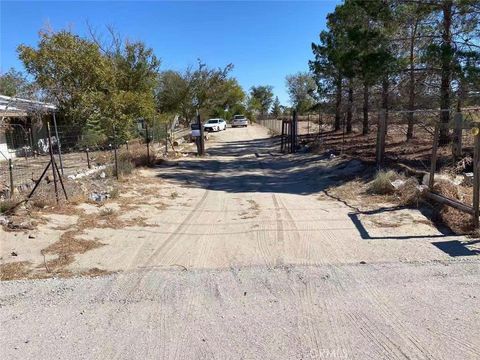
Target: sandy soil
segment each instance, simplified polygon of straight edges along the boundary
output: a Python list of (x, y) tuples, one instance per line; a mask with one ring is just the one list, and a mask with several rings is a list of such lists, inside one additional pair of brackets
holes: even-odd
[[(325, 195), (327, 187), (344, 183), (352, 175), (353, 163), (306, 154), (280, 156), (266, 129), (255, 125), (213, 134), (207, 144), (208, 156), (202, 159), (190, 157), (179, 160), (177, 166), (165, 166), (141, 171), (119, 198), (108, 203), (117, 226), (86, 227), (78, 239), (104, 244), (76, 255), (67, 268), (74, 274), (96, 268), (114, 272), (102, 277), (13, 281), (0, 282), (0, 345), (5, 359), (49, 358), (192, 359), (480, 359), (480, 260), (477, 243), (470, 239), (445, 234), (431, 225), (418, 210), (397, 208), (388, 204), (360, 214), (347, 204)], [(58, 241), (62, 232), (49, 221), (35, 230), (36, 245), (27, 250), (29, 242), (9, 233), (1, 233), (3, 262), (28, 261), (41, 264), (40, 249)], [(82, 204), (82, 216), (104, 216), (105, 209)], [(78, 219), (72, 216), (55, 219), (65, 225), (74, 224)], [(19, 252), (13, 260), (10, 251)]]

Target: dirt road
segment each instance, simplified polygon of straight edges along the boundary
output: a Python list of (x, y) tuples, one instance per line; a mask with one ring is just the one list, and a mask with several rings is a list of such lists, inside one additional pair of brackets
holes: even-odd
[[(71, 269), (95, 266), (118, 272), (104, 277), (0, 282), (0, 346), (3, 359), (410, 359), (480, 359), (480, 260), (478, 255), (464, 246), (461, 238), (446, 236), (423, 220), (419, 211), (389, 208), (362, 214), (347, 204), (324, 195), (328, 186), (341, 183), (357, 164), (336, 162), (317, 155), (304, 154), (281, 156), (265, 129), (253, 126), (215, 134), (207, 144), (208, 156), (203, 159), (184, 158), (175, 166), (142, 171), (146, 182), (132, 185), (139, 188), (162, 182), (163, 197), (170, 193), (170, 205), (164, 208), (148, 208), (161, 194), (134, 200), (146, 204), (137, 210), (147, 219), (142, 224), (125, 228), (89, 230), (88, 235), (107, 244), (78, 256)], [(379, 226), (379, 221), (399, 219), (395, 227)]]

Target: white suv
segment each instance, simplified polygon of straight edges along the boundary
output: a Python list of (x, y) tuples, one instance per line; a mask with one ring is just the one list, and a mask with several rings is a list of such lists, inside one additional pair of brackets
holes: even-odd
[(232, 127), (243, 126), (245, 127), (248, 126), (248, 119), (243, 115), (235, 115), (233, 119), (232, 120)]
[(227, 125), (224, 119), (221, 119), (218, 118), (214, 119), (209, 119), (204, 125), (204, 131), (212, 131), (216, 132), (219, 131), (226, 130), (227, 126)]

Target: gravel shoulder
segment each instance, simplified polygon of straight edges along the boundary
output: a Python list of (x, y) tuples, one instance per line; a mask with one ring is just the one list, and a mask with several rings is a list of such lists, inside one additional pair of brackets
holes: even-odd
[[(215, 359), (480, 359), (480, 257), (469, 246), (471, 241), (462, 237), (446, 235), (428, 223), (419, 211), (411, 209), (389, 209), (366, 214), (358, 214), (349, 205), (325, 195), (324, 190), (349, 178), (353, 165), (308, 154), (280, 156), (266, 129), (255, 125), (214, 134), (207, 143), (207, 157), (179, 159), (177, 166), (165, 166), (141, 171), (136, 182), (129, 184), (130, 190), (114, 209), (123, 226), (85, 229), (81, 239), (100, 242), (104, 245), (76, 255), (69, 268), (75, 274), (95, 267), (113, 273), (95, 278), (79, 277), (66, 279), (24, 280), (0, 282), (0, 346), (5, 359), (61, 358), (80, 359)], [(35, 236), (45, 245), (59, 237), (50, 224), (39, 226)], [(11, 248), (19, 245), (10, 233), (0, 233), (2, 237), (2, 257), (7, 258)], [(25, 252), (29, 261), (40, 261), (38, 247)], [(65, 217), (54, 221), (70, 224), (73, 218)], [(135, 207), (121, 207), (126, 203), (135, 202)], [(94, 214), (99, 209), (87, 208)]]

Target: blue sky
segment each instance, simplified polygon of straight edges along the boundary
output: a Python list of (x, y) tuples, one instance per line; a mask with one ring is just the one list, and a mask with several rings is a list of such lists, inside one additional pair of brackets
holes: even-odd
[(23, 69), (21, 62), (17, 59), (16, 48), (19, 44), (36, 45), (38, 38), (38, 31), (48, 23), (55, 31), (67, 27), (81, 35), (87, 35), (87, 21), (99, 31), (105, 31), (105, 25), (113, 25), (122, 36), (135, 40), (141, 40), (154, 49), (156, 54), (162, 61), (162, 69), (172, 69), (181, 70), (196, 63), (197, 58), (211, 66), (224, 66), (232, 62), (235, 66), (232, 73), (246, 90), (253, 85), (271, 85), (283, 104), (289, 103), (285, 87), (285, 75), (308, 69), (308, 60), (312, 58), (311, 41), (317, 41), (319, 32), (325, 28), (326, 16), (340, 2), (335, 0), (305, 2), (295, 1), (273, 2), (269, 1), (261, 2), (208, 2), (204, 1), (188, 2), (163, 2), (159, 1), (131, 2), (96, 1), (26, 2), (0, 0), (0, 69), (3, 73), (11, 67)]

